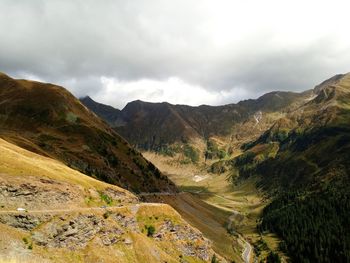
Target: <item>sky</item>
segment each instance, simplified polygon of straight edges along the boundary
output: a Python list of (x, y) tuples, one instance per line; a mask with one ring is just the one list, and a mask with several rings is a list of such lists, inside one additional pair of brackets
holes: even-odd
[(0, 0), (0, 71), (13, 77), (37, 80), (62, 85), (78, 97), (87, 95), (100, 102), (122, 108), (130, 101), (140, 99), (145, 101), (197, 105), (203, 104), (218, 105), (237, 102), (244, 99), (255, 98), (267, 92), (276, 90), (289, 91), (301, 91), (312, 88), (317, 84), (336, 74), (350, 72), (350, 36), (349, 32), (350, 18), (350, 0), (197, 0), (73, 0)]

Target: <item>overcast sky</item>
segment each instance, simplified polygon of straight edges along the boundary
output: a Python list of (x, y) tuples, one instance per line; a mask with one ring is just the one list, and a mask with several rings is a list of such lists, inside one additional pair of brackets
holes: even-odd
[(89, 95), (96, 100), (121, 108), (128, 102), (136, 99), (196, 105), (205, 104), (217, 105), (257, 97), (268, 91), (279, 90), (299, 91), (308, 89), (332, 75), (350, 71), (350, 1), (346, 0), (211, 0), (115, 0), (111, 1), (73, 0), (36, 0), (26, 1), (0, 0), (0, 71), (17, 78), (27, 78), (60, 84), (78, 96)]

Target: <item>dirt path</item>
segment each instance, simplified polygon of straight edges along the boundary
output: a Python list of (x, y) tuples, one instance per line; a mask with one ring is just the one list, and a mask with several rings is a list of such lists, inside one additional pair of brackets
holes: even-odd
[[(242, 253), (241, 256), (244, 262), (247, 263), (251, 262), (252, 254), (252, 247), (248, 241), (240, 234), (239, 235), (240, 240), (244, 243), (244, 248)], [(238, 211), (233, 210), (233, 211), (232, 215), (227, 219), (229, 219), (228, 228), (229, 229), (231, 228), (233, 221), (234, 220), (236, 216), (240, 214)]]
[(245, 242), (245, 247), (243, 252), (242, 253), (242, 257), (245, 263), (249, 263), (252, 255), (252, 247), (248, 242), (244, 240)]
[(137, 204), (118, 206), (94, 207), (81, 208), (63, 209), (51, 209), (31, 210), (22, 211), (12, 210), (0, 210), (0, 214), (10, 214), (8, 213), (15, 214), (26, 214), (47, 213), (62, 213), (77, 212), (92, 211), (96, 211), (101, 210), (99, 211), (112, 210), (119, 210), (127, 208), (129, 208), (133, 214), (136, 214), (139, 208), (143, 206), (161, 206), (165, 204), (159, 203), (139, 203), (141, 204)]

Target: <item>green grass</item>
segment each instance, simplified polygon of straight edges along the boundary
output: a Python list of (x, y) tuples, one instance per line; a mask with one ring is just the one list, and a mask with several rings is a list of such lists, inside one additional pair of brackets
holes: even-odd
[(103, 201), (108, 205), (112, 205), (113, 201), (113, 199), (108, 195), (102, 192), (99, 192), (100, 197), (102, 201)]
[(68, 112), (66, 115), (66, 119), (65, 117), (66, 121), (68, 121), (69, 123), (73, 123), (73, 124), (77, 122), (78, 118), (78, 116), (72, 112)]

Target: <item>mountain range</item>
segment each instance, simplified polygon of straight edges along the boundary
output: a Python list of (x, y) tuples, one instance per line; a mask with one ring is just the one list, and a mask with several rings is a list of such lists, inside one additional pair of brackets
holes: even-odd
[[(349, 222), (350, 162), (350, 74), (339, 74), (302, 93), (282, 92), (271, 92), (255, 100), (249, 100), (222, 106), (203, 106), (194, 107), (164, 103), (151, 103), (136, 101), (130, 103), (120, 111), (116, 111), (113, 120), (97, 110), (95, 112), (131, 143), (143, 151), (152, 151), (178, 159), (178, 155), (192, 156), (195, 152), (198, 158), (189, 158), (195, 163), (202, 163), (211, 158), (211, 171), (229, 174), (233, 182), (241, 182), (250, 178), (255, 178), (257, 188), (261, 190), (270, 201), (263, 211), (257, 227), (261, 234), (268, 232), (276, 233), (282, 240), (278, 249), (288, 255), (293, 262), (347, 262), (350, 258)], [(90, 105), (96, 104), (89, 98), (82, 98), (82, 102), (90, 101)], [(192, 147), (192, 151), (189, 155), (188, 147)], [(184, 165), (189, 162), (180, 161)]]
[(212, 136), (227, 136), (231, 134), (234, 125), (246, 122), (257, 112), (261, 111), (267, 113), (279, 111), (283, 111), (289, 106), (310, 96), (311, 90), (303, 93), (283, 92), (273, 92), (266, 94), (255, 100), (248, 100), (240, 102), (236, 104), (230, 104), (222, 106), (210, 106), (204, 105), (195, 107), (184, 105), (174, 105), (167, 103), (149, 103), (138, 100), (129, 103), (120, 111), (94, 101), (89, 97), (81, 98), (81, 102), (112, 126), (125, 138), (131, 143), (142, 150), (158, 150), (163, 147), (178, 142), (186, 142), (197, 139), (207, 140)]
[(212, 249), (211, 242), (207, 239), (195, 228), (191, 226), (170, 206), (162, 203), (143, 203), (135, 193), (147, 195), (162, 192), (176, 195), (177, 187), (150, 162), (145, 159), (142, 155), (63, 87), (34, 81), (14, 79), (4, 74), (0, 74), (0, 233), (0, 261), (9, 262), (141, 262), (145, 260), (152, 262), (208, 262), (213, 259), (226, 261)]
[[(145, 260), (152, 262), (224, 262), (230, 260), (249, 262), (255, 260), (280, 263), (280, 259), (295, 262), (348, 262), (350, 258), (350, 177), (350, 74), (339, 74), (304, 92), (270, 92), (258, 98), (221, 106), (202, 105), (197, 107), (138, 101), (130, 102), (121, 110), (96, 102), (89, 97), (78, 99), (62, 87), (47, 83), (15, 79), (0, 73), (0, 228), (5, 238), (0, 238), (0, 252), (10, 261), (16, 253), (17, 261), (94, 262), (137, 262)], [(239, 188), (239, 199), (253, 207), (253, 212), (231, 210), (231, 206), (223, 207), (220, 202), (212, 204), (207, 200), (218, 199), (238, 205), (238, 195), (232, 199), (217, 192), (206, 191), (210, 188), (209, 183), (204, 187), (206, 179), (220, 188), (219, 182), (225, 181), (224, 194), (228, 193), (238, 186), (254, 182), (254, 189), (263, 207), (262, 211), (254, 210), (255, 203)], [(242, 224), (246, 220), (253, 221), (257, 239), (243, 239)], [(263, 238), (275, 234), (279, 241), (273, 249), (268, 247)], [(164, 168), (172, 165), (178, 169), (176, 175)], [(191, 188), (179, 187), (182, 181), (191, 182)], [(151, 161), (164, 165), (161, 172)], [(177, 185), (167, 177), (180, 178)], [(178, 212), (168, 205), (155, 201), (170, 203)], [(199, 227), (203, 234), (192, 226)], [(194, 225), (189, 225), (184, 218)]]

